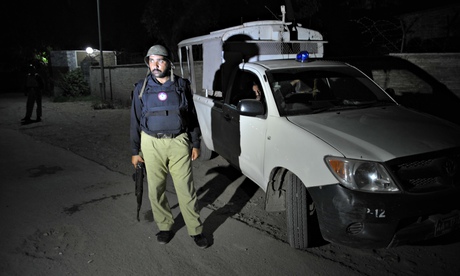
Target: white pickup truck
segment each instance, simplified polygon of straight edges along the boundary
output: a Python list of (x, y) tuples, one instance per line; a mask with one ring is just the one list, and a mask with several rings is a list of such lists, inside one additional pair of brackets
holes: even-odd
[[(301, 249), (314, 246), (318, 233), (327, 241), (353, 247), (368, 248), (391, 247), (406, 243), (433, 238), (456, 230), (460, 224), (460, 127), (433, 116), (402, 107), (371, 79), (354, 67), (345, 63), (322, 60), (324, 40), (319, 32), (287, 24), (283, 21), (252, 22), (183, 41), (178, 44), (182, 75), (190, 79), (195, 92), (194, 100), (202, 133), (202, 156), (208, 159), (212, 151), (220, 155), (266, 192), (266, 211), (286, 211), (289, 245)], [(255, 99), (253, 87), (262, 92), (261, 100)], [(202, 58), (203, 63), (195, 61)]]

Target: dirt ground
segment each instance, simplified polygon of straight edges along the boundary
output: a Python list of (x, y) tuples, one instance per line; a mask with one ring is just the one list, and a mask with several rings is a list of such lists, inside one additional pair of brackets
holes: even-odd
[[(9, 101), (8, 108), (1, 110), (0, 126), (12, 129), (16, 129), (40, 141), (66, 149), (124, 175), (131, 175), (135, 171), (130, 163), (129, 128), (129, 108), (123, 108), (95, 110), (90, 102), (72, 102), (56, 103), (44, 98), (42, 122), (20, 125), (20, 120), (25, 112), (25, 96), (13, 94), (10, 98), (2, 97), (1, 101)], [(361, 250), (326, 243), (322, 246), (306, 250), (309, 254), (339, 263), (361, 275), (460, 275), (460, 266), (458, 259), (460, 252), (460, 233), (456, 232), (436, 240), (413, 245), (389, 249)], [(225, 214), (267, 234), (280, 241), (286, 241), (284, 213), (268, 213), (263, 210), (264, 194), (256, 185), (231, 167), (219, 156), (209, 161), (203, 162), (195, 161), (193, 165), (195, 181), (201, 204)], [(210, 182), (217, 186), (209, 189)]]
[[(95, 109), (91, 101), (63, 102), (53, 102), (48, 98), (44, 98), (42, 122), (25, 125), (18, 124), (25, 113), (25, 96), (15, 95), (11, 101), (16, 107), (9, 115), (6, 123), (11, 128), (16, 128), (37, 140), (66, 149), (102, 165), (113, 171), (119, 172), (125, 175), (133, 175), (134, 169), (131, 164), (131, 156), (129, 140), (129, 126), (130, 114), (129, 107), (118, 106), (113, 109)], [(200, 199), (200, 204), (225, 212), (229, 212), (237, 219), (271, 234), (278, 239), (285, 240), (284, 227), (284, 215), (280, 213), (270, 213), (267, 219), (267, 213), (259, 207), (263, 206), (264, 194), (257, 185), (243, 176), (219, 156), (207, 162), (201, 162), (197, 161), (193, 163), (195, 183)], [(215, 178), (217, 172), (219, 187), (210, 188), (206, 185), (211, 177)], [(34, 113), (32, 119), (36, 118)]]

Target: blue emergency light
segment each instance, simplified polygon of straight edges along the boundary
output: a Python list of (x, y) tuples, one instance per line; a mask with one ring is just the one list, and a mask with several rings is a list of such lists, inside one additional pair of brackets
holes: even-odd
[(296, 57), (296, 61), (301, 62), (307, 62), (309, 57), (309, 53), (306, 51), (302, 51), (298, 53)]

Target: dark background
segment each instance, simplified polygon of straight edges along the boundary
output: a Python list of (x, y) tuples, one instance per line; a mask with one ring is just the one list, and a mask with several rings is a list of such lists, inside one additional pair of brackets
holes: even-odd
[[(331, 0), (293, 0), (289, 1), (277, 0), (226, 0), (197, 0), (193, 1), (177, 0), (138, 0), (132, 1), (100, 0), (100, 13), (102, 44), (102, 49), (116, 51), (120, 55), (118, 59), (123, 63), (138, 63), (143, 61), (130, 58), (136, 53), (145, 53), (150, 46), (156, 43), (162, 43), (173, 49), (181, 39), (207, 34), (212, 31), (256, 20), (281, 19), (280, 6), (291, 2), (294, 12), (287, 15), (287, 21), (295, 21), (305, 27), (320, 31), (328, 42), (326, 52), (330, 55), (385, 54), (385, 49), (363, 42), (370, 39), (363, 34), (362, 26), (356, 25), (356, 19), (370, 18), (372, 22), (382, 19), (397, 23), (397, 18), (400, 14), (435, 8), (456, 3), (456, 0), (439, 0), (435, 1), (417, 0), (351, 0), (347, 1)], [(21, 71), (32, 60), (41, 56), (47, 57), (52, 50), (83, 50), (90, 46), (99, 50), (99, 41), (97, 0), (58, 0), (3, 2), (1, 10), (2, 58), (0, 64), (1, 73)], [(405, 49), (412, 52), (458, 52), (458, 44), (445, 43), (452, 46), (443, 49), (432, 47)]]

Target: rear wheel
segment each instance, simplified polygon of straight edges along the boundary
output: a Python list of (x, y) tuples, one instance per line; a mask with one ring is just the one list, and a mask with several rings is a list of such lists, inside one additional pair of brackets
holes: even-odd
[(286, 203), (287, 235), (290, 246), (299, 249), (305, 249), (312, 246), (312, 241), (314, 234), (318, 233), (319, 228), (318, 227), (315, 206), (304, 185), (300, 179), (289, 171), (285, 176), (286, 192)]

